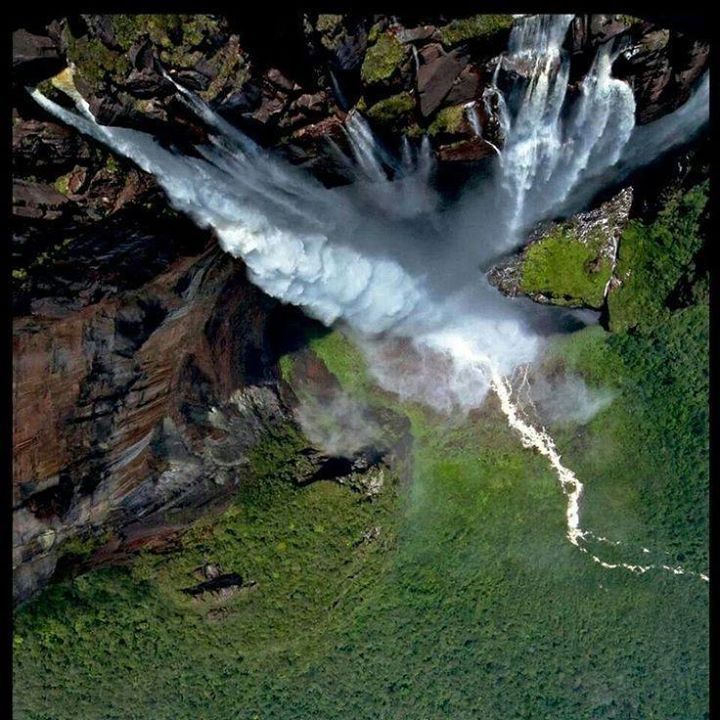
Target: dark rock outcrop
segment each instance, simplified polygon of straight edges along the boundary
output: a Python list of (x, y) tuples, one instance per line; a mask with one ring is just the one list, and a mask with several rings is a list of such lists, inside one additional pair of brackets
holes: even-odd
[(566, 44), (573, 57), (573, 74), (577, 79), (589, 69), (598, 46), (611, 40), (620, 51), (613, 65), (613, 75), (628, 82), (634, 90), (636, 102), (636, 119), (639, 124), (646, 124), (676, 109), (688, 99), (698, 79), (709, 68), (709, 41), (692, 37), (682, 30), (659, 26), (647, 20), (625, 15), (579, 15), (574, 19)]

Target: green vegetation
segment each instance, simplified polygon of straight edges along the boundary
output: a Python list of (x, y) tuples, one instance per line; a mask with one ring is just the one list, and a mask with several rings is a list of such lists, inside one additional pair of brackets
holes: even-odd
[(67, 556), (71, 555), (80, 560), (87, 559), (99, 548), (108, 542), (112, 533), (106, 532), (98, 535), (76, 536), (63, 541), (59, 549), (59, 556)]
[(108, 48), (98, 39), (85, 37), (74, 38), (68, 30), (66, 34), (68, 60), (74, 63), (80, 76), (94, 87), (101, 84), (108, 78), (116, 80), (124, 77), (130, 72), (131, 64), (126, 54), (114, 52)]
[[(563, 346), (569, 365), (598, 387), (613, 387), (619, 394), (613, 403), (579, 432), (567, 432), (562, 441), (566, 449), (565, 458), (582, 476), (595, 479), (586, 492), (587, 526), (637, 543), (649, 543), (670, 553), (664, 561), (679, 562), (693, 570), (707, 569), (709, 454), (708, 432), (709, 314), (707, 302), (669, 314), (665, 320), (641, 332), (603, 333), (598, 327), (571, 336)], [(627, 515), (614, 511), (607, 516), (602, 509), (625, 504), (629, 507)]]
[[(408, 416), (412, 430), (412, 482), (406, 483), (388, 472), (384, 490), (374, 499), (325, 480), (299, 489), (292, 482), (302, 438), (289, 426), (267, 436), (251, 459), (252, 475), (224, 516), (199, 523), (184, 538), (180, 553), (143, 556), (129, 568), (106, 569), (55, 584), (17, 612), (14, 639), (16, 716), (29, 720), (77, 718), (87, 720), (315, 718), (319, 720), (402, 718), (604, 720), (700, 720), (707, 717), (707, 585), (696, 578), (655, 571), (640, 575), (600, 567), (565, 540), (565, 500), (545, 459), (523, 448), (491, 398), (468, 418), (446, 419), (376, 388), (363, 357), (345, 334), (310, 332), (307, 346), (355, 399)], [(582, 525), (625, 544), (618, 550), (602, 547), (630, 562), (643, 561), (640, 548), (648, 547), (664, 561), (704, 573), (707, 569), (707, 297), (685, 308), (656, 310), (643, 321), (611, 333), (596, 327), (556, 339), (545, 360), (548, 371), (579, 373), (591, 387), (613, 389), (616, 399), (584, 426), (568, 423), (551, 429), (566, 462), (585, 483)], [(226, 600), (193, 601), (180, 591), (198, 582), (197, 569), (210, 561), (259, 584)], [(690, 193), (657, 221), (697, 233), (684, 213), (695, 204)], [(631, 278), (653, 277), (640, 269), (650, 261), (663, 268), (652, 247), (624, 259)], [(283, 381), (297, 385), (300, 363), (290, 355), (280, 362)], [(673, 288), (685, 263), (679, 261), (658, 288)], [(622, 291), (638, 295), (643, 287), (627, 283)]]
[(380, 35), (375, 43), (368, 48), (361, 70), (361, 75), (364, 82), (368, 84), (376, 84), (390, 80), (406, 58), (408, 53), (408, 48), (401, 43), (392, 33), (387, 32)]
[[(128, 53), (133, 46), (146, 37), (160, 49), (160, 59), (167, 64), (184, 67), (193, 67), (203, 55), (199, 51), (208, 36), (220, 32), (220, 22), (216, 17), (209, 15), (148, 14), (130, 15), (117, 14), (111, 16), (114, 39), (121, 51), (111, 49), (95, 37), (74, 37), (69, 30), (64, 31), (68, 47), (67, 56), (76, 66), (81, 77), (95, 88), (106, 81), (121, 82), (131, 70)], [(228, 69), (220, 62), (219, 74)], [(236, 54), (233, 60), (233, 69), (239, 62)]]
[(583, 242), (576, 238), (570, 230), (560, 226), (554, 228), (551, 234), (532, 244), (527, 249), (523, 263), (520, 287), (522, 291), (528, 294), (540, 293), (549, 297), (557, 304), (576, 306), (601, 307), (604, 299), (604, 289), (611, 274), (611, 260), (601, 255), (603, 238), (599, 237)]
[(220, 23), (214, 16), (201, 14), (192, 15), (172, 14), (155, 14), (125, 15), (120, 14), (112, 16), (112, 23), (116, 41), (126, 52), (143, 36), (147, 36), (153, 43), (168, 51), (172, 51), (178, 46), (183, 46), (187, 49), (196, 47), (202, 44), (207, 35), (218, 31)]
[(69, 180), (72, 174), (73, 173), (68, 173), (59, 177), (53, 182), (53, 186), (56, 190), (62, 194), (67, 196), (69, 193)]
[(401, 129), (408, 123), (415, 108), (415, 101), (412, 95), (406, 91), (384, 99), (373, 105), (367, 111), (367, 117), (376, 124), (391, 128), (396, 128)]
[(443, 44), (453, 46), (465, 41), (477, 39), (508, 32), (512, 25), (513, 19), (512, 15), (504, 14), (481, 14), (470, 17), (454, 20), (439, 29)]
[(439, 111), (428, 128), (428, 135), (433, 136), (441, 133), (448, 134), (453, 134), (458, 132), (465, 119), (464, 108), (462, 105), (458, 105), (443, 108)]
[(670, 196), (655, 222), (648, 226), (638, 221), (632, 222), (623, 234), (620, 244), (616, 274), (622, 281), (621, 287), (610, 294), (608, 300), (611, 328), (617, 331), (634, 327), (651, 327), (667, 319), (670, 312), (667, 307), (668, 297), (685, 276), (694, 270), (695, 258), (703, 243), (700, 227), (707, 205), (708, 185), (704, 182), (684, 194), (675, 194)]

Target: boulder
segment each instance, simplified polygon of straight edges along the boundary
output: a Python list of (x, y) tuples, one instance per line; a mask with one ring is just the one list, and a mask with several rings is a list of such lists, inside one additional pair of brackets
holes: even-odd
[(419, 97), (420, 111), (424, 117), (430, 116), (440, 105), (451, 89), (454, 83), (466, 66), (467, 58), (455, 52), (445, 54), (439, 54), (436, 58), (421, 63), (417, 71), (417, 88)]

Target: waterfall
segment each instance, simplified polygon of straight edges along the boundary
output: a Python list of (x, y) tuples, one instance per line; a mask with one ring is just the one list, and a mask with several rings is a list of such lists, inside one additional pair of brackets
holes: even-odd
[(569, 57), (561, 47), (573, 15), (527, 16), (517, 20), (511, 33), (508, 52), (502, 63), (516, 70), (518, 77), (506, 91), (511, 112), (507, 127), (506, 145), (498, 185), (504, 192), (508, 244), (516, 244), (520, 233), (544, 217), (552, 216), (586, 175), (595, 174), (617, 162), (634, 126), (635, 103), (631, 88), (626, 83), (611, 77), (611, 42), (601, 46), (590, 70), (580, 86), (578, 98), (568, 104)]
[[(152, 136), (135, 130), (99, 125), (66, 75), (61, 86), (77, 105), (78, 112), (69, 111), (33, 89), (31, 97), (58, 119), (113, 149), (156, 177), (173, 207), (191, 217), (200, 226), (213, 228), (223, 249), (246, 262), (249, 279), (271, 296), (300, 307), (327, 325), (341, 321), (358, 333), (363, 347), (380, 358), (386, 339), (409, 339), (421, 360), (412, 374), (402, 365), (396, 373), (386, 359), (374, 366), (379, 381), (391, 390), (405, 392), (442, 410), (476, 408), (493, 387), (513, 428), (549, 458), (569, 499), (568, 536), (576, 546), (588, 535), (579, 526), (581, 483), (563, 465), (551, 439), (521, 420), (511, 401), (508, 376), (537, 357), (542, 340), (531, 327), (528, 306), (498, 294), (479, 269), (520, 242), (523, 231), (544, 218), (552, 217), (571, 198), (583, 197), (598, 181), (653, 160), (652, 155), (639, 152), (640, 143), (659, 153), (686, 139), (672, 132), (677, 127), (689, 134), (707, 119), (707, 77), (687, 105), (653, 125), (634, 131), (634, 97), (629, 85), (612, 77), (613, 40), (600, 47), (591, 68), (574, 95), (568, 89), (569, 60), (562, 46), (572, 15), (516, 17), (507, 52), (500, 60), (486, 101), (495, 96), (505, 139), (505, 150), (490, 176), (467, 188), (455, 205), (445, 207), (432, 186), (433, 160), (427, 137), (417, 147), (405, 139), (399, 160), (382, 148), (359, 113), (349, 113), (345, 129), (353, 158), (343, 158), (355, 179), (349, 186), (328, 190), (311, 176), (273, 156), (227, 122), (192, 93), (176, 84), (179, 95), (210, 128), (210, 143), (197, 149), (200, 157), (185, 156), (161, 146)], [(503, 88), (502, 69), (514, 69), (515, 79)], [(534, 312), (553, 312), (536, 306)]]

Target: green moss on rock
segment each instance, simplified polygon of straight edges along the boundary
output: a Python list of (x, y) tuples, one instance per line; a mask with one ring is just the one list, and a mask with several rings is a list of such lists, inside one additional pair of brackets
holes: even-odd
[(72, 174), (73, 173), (68, 173), (59, 177), (54, 181), (53, 186), (57, 191), (66, 196), (70, 193), (69, 186), (69, 180)]
[(321, 33), (327, 33), (332, 34), (338, 29), (342, 22), (343, 16), (339, 14), (319, 14), (317, 19), (316, 26), (317, 31)]
[(531, 295), (540, 294), (552, 298), (554, 303), (572, 306), (585, 306), (599, 308), (603, 303), (605, 287), (610, 277), (611, 269), (611, 260), (599, 255), (602, 238), (592, 239), (585, 243), (579, 241), (568, 229), (560, 227), (556, 229), (548, 236), (528, 247), (523, 265), (520, 286), (523, 292)]
[(382, 32), (385, 25), (385, 21), (379, 21), (372, 26), (368, 32), (368, 43), (372, 44), (376, 42)]
[(462, 105), (457, 105), (444, 108), (439, 111), (428, 129), (429, 135), (434, 136), (441, 133), (453, 134), (459, 131), (464, 120), (464, 109)]
[(391, 32), (380, 35), (375, 43), (368, 48), (361, 70), (361, 76), (363, 81), (368, 84), (375, 84), (390, 80), (407, 56), (408, 50)]
[(396, 128), (408, 123), (409, 115), (415, 110), (415, 99), (407, 92), (403, 92), (382, 100), (370, 107), (367, 111), (368, 118), (375, 123), (381, 125)]
[(76, 66), (78, 74), (93, 87), (98, 87), (108, 78), (115, 80), (125, 77), (131, 68), (130, 61), (126, 54), (114, 52), (108, 48), (99, 39), (86, 37), (76, 38), (68, 33), (67, 40), (68, 44), (67, 55), (68, 59)]
[(201, 14), (193, 15), (167, 14), (154, 14), (126, 15), (121, 14), (111, 16), (116, 43), (126, 51), (139, 40), (146, 36), (152, 43), (169, 51), (182, 52), (200, 46), (208, 35), (217, 32), (221, 22), (212, 15)]
[(454, 20), (439, 29), (443, 44), (453, 46), (465, 41), (487, 37), (509, 30), (512, 26), (513, 18), (510, 14), (479, 14), (471, 17)]

